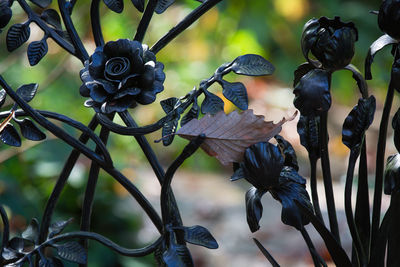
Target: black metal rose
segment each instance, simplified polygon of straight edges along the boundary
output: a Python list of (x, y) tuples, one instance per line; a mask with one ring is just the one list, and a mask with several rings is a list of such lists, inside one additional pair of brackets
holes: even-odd
[(4, 28), (9, 22), (11, 19), (12, 15), (12, 11), (10, 7), (11, 3), (9, 0), (0, 0), (0, 29)]
[(384, 0), (381, 5), (378, 16), (378, 24), (380, 29), (384, 32), (391, 36), (393, 38), (399, 40), (400, 38), (400, 29), (398, 26), (400, 22), (400, 1), (398, 0)]
[[(325, 17), (321, 17), (320, 19), (311, 19), (305, 24), (301, 41), (303, 54), (308, 61), (317, 67), (321, 67), (330, 70), (335, 70), (343, 68), (349, 64), (354, 54), (354, 44), (358, 38), (358, 34), (357, 30), (352, 22), (346, 23), (342, 22), (338, 16), (333, 19), (329, 19)], [(311, 60), (308, 55), (310, 50), (317, 60), (319, 61)]]
[(240, 165), (240, 167), (235, 173), (241, 173), (243, 177), (254, 186), (246, 194), (246, 208), (248, 224), (252, 232), (257, 231), (260, 227), (258, 223), (261, 218), (263, 209), (261, 202), (261, 197), (268, 191), (276, 199), (282, 203), (282, 213), (281, 218), (283, 223), (293, 226), (300, 230), (303, 226), (309, 222), (300, 212), (295, 202), (296, 201), (313, 211), (308, 194), (305, 188), (306, 180), (297, 173), (297, 161), (293, 150), (290, 144), (281, 137), (276, 137), (279, 143), (279, 147), (267, 142), (261, 142), (253, 145), (246, 149), (244, 160)]
[(299, 82), (296, 86), (293, 92), (295, 95), (294, 104), (297, 109), (299, 109), (302, 115), (317, 115), (323, 112), (328, 111), (331, 105), (330, 83), (330, 79), (331, 73), (327, 71), (320, 69), (313, 69), (306, 74), (301, 78)]
[(127, 108), (136, 106), (136, 103), (145, 105), (154, 102), (156, 98), (156, 94), (164, 90), (163, 83), (165, 79), (165, 75), (163, 71), (164, 65), (156, 60), (155, 55), (144, 45), (136, 41), (132, 41), (125, 39), (118, 39), (120, 40), (107, 42), (103, 47), (98, 47), (95, 52), (85, 64), (85, 68), (81, 70), (80, 75), (83, 83), (80, 89), (81, 96), (91, 98), (85, 102), (85, 106), (91, 107), (97, 112), (108, 113), (125, 111)]

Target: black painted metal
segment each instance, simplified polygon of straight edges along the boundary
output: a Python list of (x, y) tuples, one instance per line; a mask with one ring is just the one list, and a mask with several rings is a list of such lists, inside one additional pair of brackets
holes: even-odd
[[(80, 89), (81, 95), (88, 98), (85, 105), (93, 108), (95, 113), (87, 126), (62, 114), (34, 109), (27, 103), (35, 96), (37, 84), (24, 85), (14, 91), (0, 75), (0, 108), (8, 95), (15, 103), (11, 110), (0, 113), (0, 138), (6, 145), (17, 146), (21, 145), (20, 133), (8, 122), (12, 120), (25, 127), (21, 135), (35, 141), (42, 140), (45, 134), (34, 125), (39, 125), (69, 145), (72, 149), (48, 199), (40, 223), (35, 218), (21, 237), (10, 238), (10, 225), (4, 208), (0, 205), (0, 213), (3, 225), (0, 259), (1, 266), (63, 266), (61, 259), (87, 267), (87, 239), (95, 240), (117, 253), (130, 257), (140, 257), (154, 253), (159, 266), (194, 266), (186, 242), (214, 249), (219, 246), (208, 230), (201, 226), (185, 227), (171, 185), (174, 174), (184, 161), (194, 153), (207, 138), (203, 133), (189, 142), (168, 169), (164, 170), (144, 135), (162, 129), (164, 146), (171, 144), (179, 121), (182, 125), (199, 116), (199, 111), (212, 114), (223, 110), (223, 101), (207, 89), (216, 82), (222, 86), (224, 96), (240, 109), (247, 110), (248, 102), (245, 86), (236, 82), (236, 88), (222, 78), (230, 72), (251, 76), (270, 75), (275, 68), (267, 61), (258, 55), (245, 55), (220, 66), (211, 77), (200, 82), (199, 86), (184, 96), (159, 101), (166, 115), (153, 124), (139, 127), (128, 110), (138, 105), (145, 105), (155, 102), (157, 93), (163, 91), (164, 65), (156, 60), (156, 54), (205, 13), (223, 0), (196, 0), (202, 3), (149, 49), (142, 43), (154, 12), (162, 14), (175, 0), (148, 0), (132, 0), (132, 4), (143, 14), (133, 41), (128, 39), (104, 43), (99, 14), (100, 0), (91, 0), (90, 12), (92, 32), (97, 49), (90, 57), (76, 30), (71, 16), (76, 1), (58, 0), (59, 12), (47, 8), (44, 16), (24, 0), (0, 0), (0, 27), (5, 27), (12, 17), (11, 4), (18, 3), (27, 15), (28, 21), (10, 27), (7, 34), (7, 48), (11, 52), (29, 39), (29, 26), (33, 21), (44, 33), (42, 40), (33, 42), (27, 47), (30, 65), (36, 65), (47, 53), (47, 39), (51, 38), (62, 48), (81, 61), (84, 66), (80, 73), (83, 83)], [(338, 266), (384, 266), (386, 243), (389, 249), (387, 265), (396, 265), (400, 260), (398, 251), (400, 211), (399, 198), (400, 181), (397, 157), (390, 157), (385, 171), (384, 160), (389, 116), (395, 92), (400, 90), (400, 54), (398, 45), (399, 1), (385, 0), (379, 13), (379, 26), (386, 34), (371, 45), (366, 61), (366, 78), (371, 79), (370, 66), (377, 51), (389, 44), (393, 45), (394, 59), (388, 93), (382, 116), (378, 142), (377, 163), (372, 217), (369, 210), (367, 159), (365, 133), (372, 121), (375, 109), (375, 98), (369, 96), (366, 80), (356, 67), (350, 64), (358, 34), (354, 24), (341, 22), (339, 17), (312, 19), (305, 26), (301, 43), (306, 62), (295, 71), (295, 105), (301, 112), (298, 128), (301, 144), (308, 150), (311, 172), (311, 188), (312, 202), (305, 188), (305, 179), (298, 174), (299, 167), (293, 147), (280, 136), (276, 136), (277, 146), (267, 142), (254, 144), (246, 149), (243, 162), (233, 164), (235, 171), (231, 180), (244, 178), (254, 186), (246, 194), (247, 220), (251, 231), (258, 231), (263, 210), (261, 198), (267, 191), (282, 204), (282, 221), (300, 231), (308, 247), (315, 266), (326, 266), (325, 260), (320, 256), (304, 226), (310, 222), (322, 237), (333, 260)], [(92, 206), (100, 170), (103, 170), (124, 187), (143, 209), (161, 235), (156, 241), (144, 248), (127, 250), (97, 233), (90, 232)], [(343, 143), (351, 150), (345, 188), (345, 212), (354, 248), (351, 260), (346, 254), (341, 244), (331, 177), (328, 147), (328, 114), (331, 103), (330, 88), (332, 73), (341, 69), (350, 70), (362, 96), (343, 124)], [(132, 182), (113, 166), (112, 157), (106, 147), (111, 132), (134, 137), (144, 154), (161, 186), (160, 200), (161, 216)], [(53, 222), (53, 215), (58, 201), (72, 170), (81, 154), (92, 160), (82, 208), (80, 231), (60, 234), (71, 220)], [(360, 155), (359, 180), (355, 214), (351, 203), (355, 166)], [(381, 201), (384, 178), (385, 193), (392, 194), (392, 204), (381, 223)], [(317, 163), (320, 158), (325, 195), (321, 199), (317, 191)], [(68, 124), (81, 132), (79, 139), (72, 136), (50, 120)], [(105, 4), (115, 12), (122, 12), (124, 0), (104, 0)], [(319, 203), (322, 199), (327, 203), (330, 231), (325, 225)], [(255, 243), (273, 266), (280, 266), (256, 238)], [(41, 9), (49, 7), (50, 0), (30, 0)], [(55, 247), (59, 254), (48, 256), (43, 252), (46, 247)], [(400, 131), (397, 114), (393, 122), (396, 139)], [(90, 149), (86, 144), (91, 139), (96, 145), (95, 150)], [(112, 122), (117, 114), (125, 125)], [(206, 97), (199, 107), (198, 99), (202, 94)], [(101, 130), (98, 136), (94, 131), (100, 124)], [(66, 31), (64, 31), (57, 21), (63, 22)], [(180, 118), (190, 106), (190, 111)], [(309, 59), (310, 52), (316, 59)], [(18, 117), (30, 117), (23, 120)]]

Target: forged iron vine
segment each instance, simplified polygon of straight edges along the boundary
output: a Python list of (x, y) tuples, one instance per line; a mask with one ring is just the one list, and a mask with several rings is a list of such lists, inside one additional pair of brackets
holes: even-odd
[[(375, 97), (369, 94), (364, 76), (351, 63), (358, 34), (355, 24), (342, 22), (339, 17), (311, 19), (304, 27), (301, 43), (302, 51), (307, 62), (300, 65), (294, 73), (294, 104), (301, 113), (297, 127), (301, 143), (308, 150), (311, 172), (311, 199), (306, 190), (306, 180), (298, 173), (299, 167), (293, 147), (279, 134), (282, 124), (295, 117), (281, 120), (278, 124), (264, 121), (264, 117), (255, 115), (248, 108), (247, 90), (241, 82), (227, 82), (223, 77), (232, 72), (241, 75), (254, 76), (271, 75), (274, 70), (273, 65), (260, 56), (252, 54), (242, 55), (230, 62), (221, 65), (210, 78), (201, 81), (199, 85), (182, 97), (172, 97), (159, 102), (166, 115), (153, 124), (139, 127), (129, 111), (139, 105), (147, 105), (156, 102), (157, 94), (164, 90), (164, 63), (157, 61), (157, 53), (200, 17), (223, 0), (197, 0), (198, 6), (151, 47), (142, 43), (154, 12), (161, 15), (175, 0), (130, 0), (138, 11), (143, 13), (133, 40), (121, 39), (104, 42), (99, 15), (100, 0), (91, 0), (90, 13), (92, 31), (97, 49), (89, 56), (70, 18), (77, 0), (58, 0), (59, 12), (49, 7), (52, 0), (0, 0), (0, 28), (5, 28), (12, 17), (11, 6), (18, 4), (27, 15), (27, 21), (15, 24), (7, 29), (6, 46), (10, 53), (29, 40), (30, 24), (34, 23), (44, 32), (43, 39), (29, 43), (27, 50), (30, 65), (35, 66), (47, 53), (49, 38), (82, 62), (80, 94), (86, 98), (84, 105), (94, 110), (93, 118), (87, 126), (64, 115), (48, 111), (37, 110), (28, 104), (35, 96), (39, 84), (25, 84), (14, 90), (0, 75), (0, 108), (8, 95), (14, 102), (12, 109), (1, 113), (0, 138), (5, 145), (21, 146), (21, 136), (35, 142), (47, 138), (39, 125), (73, 148), (50, 195), (40, 221), (34, 218), (20, 237), (10, 238), (10, 227), (5, 209), (0, 206), (3, 227), (0, 255), (1, 266), (64, 266), (63, 260), (87, 267), (88, 239), (95, 240), (119, 254), (129, 257), (141, 257), (153, 253), (159, 266), (194, 266), (186, 242), (212, 249), (218, 248), (217, 242), (206, 228), (199, 226), (185, 227), (171, 185), (174, 174), (184, 161), (200, 147), (223, 164), (233, 164), (234, 170), (231, 180), (246, 179), (252, 186), (245, 195), (247, 220), (251, 233), (258, 230), (263, 211), (261, 198), (267, 191), (282, 204), (282, 222), (300, 231), (308, 247), (315, 266), (328, 266), (318, 253), (305, 227), (310, 222), (322, 237), (336, 266), (385, 266), (400, 266), (400, 232), (396, 227), (400, 222), (400, 154), (389, 156), (385, 169), (384, 160), (388, 122), (395, 90), (400, 91), (400, 48), (399, 44), (400, 0), (383, 0), (378, 15), (378, 25), (385, 34), (371, 45), (365, 64), (365, 78), (371, 79), (371, 65), (375, 54), (386, 45), (391, 45), (394, 58), (388, 92), (382, 116), (379, 136), (372, 216), (369, 203), (365, 133), (372, 122), (375, 110)], [(146, 248), (128, 249), (114, 243), (98, 233), (90, 232), (93, 201), (100, 168), (104, 170), (126, 189), (142, 208), (160, 233), (160, 237)], [(345, 213), (353, 244), (352, 257), (348, 256), (341, 244), (333, 190), (329, 159), (327, 122), (331, 101), (331, 73), (342, 69), (351, 71), (362, 96), (343, 123), (342, 141), (350, 149), (350, 153), (345, 189)], [(161, 215), (150, 203), (137, 187), (114, 166), (112, 157), (106, 147), (110, 132), (134, 137), (146, 156), (161, 186), (160, 195)], [(79, 231), (62, 233), (72, 220), (53, 221), (53, 212), (80, 153), (92, 160), (85, 190)], [(165, 172), (160, 164), (145, 135), (161, 129), (163, 145), (171, 145), (176, 134), (190, 141)], [(317, 191), (317, 163), (320, 158), (329, 220), (329, 229), (321, 213)], [(207, 89), (216, 82), (222, 87), (222, 95), (243, 112), (223, 113), (224, 101)], [(392, 120), (395, 147), (400, 151), (400, 108)], [(356, 162), (359, 157), (358, 185), (355, 212), (352, 206), (352, 189)], [(123, 0), (104, 0), (104, 4), (114, 12), (122, 13), (124, 5)], [(385, 193), (391, 195), (391, 204), (381, 221), (381, 203), (383, 187)], [(82, 132), (79, 138), (70, 135), (50, 120), (67, 124)], [(260, 242), (254, 239), (257, 246), (273, 266), (279, 266), (277, 262)], [(118, 115), (126, 125), (120, 125), (112, 121)], [(95, 150), (86, 145), (90, 139), (96, 144)], [(99, 136), (94, 132), (97, 127), (102, 127)], [(276, 144), (268, 142), (274, 137)]]

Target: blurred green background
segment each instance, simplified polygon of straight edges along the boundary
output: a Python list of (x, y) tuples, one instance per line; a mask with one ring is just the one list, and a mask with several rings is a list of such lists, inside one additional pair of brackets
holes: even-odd
[[(345, 21), (354, 21), (360, 34), (353, 63), (363, 72), (364, 60), (370, 44), (382, 34), (377, 25), (377, 17), (368, 12), (379, 8), (380, 1), (366, 0), (321, 0), (317, 1), (305, 0), (225, 0), (205, 15), (158, 54), (157, 59), (165, 64), (166, 81), (164, 91), (158, 95), (158, 101), (173, 96), (183, 96), (203, 79), (209, 77), (218, 66), (246, 53), (260, 54), (274, 64), (277, 69), (273, 76), (248, 79), (231, 75), (230, 80), (242, 80), (248, 86), (250, 101), (257, 100), (257, 85), (267, 89), (275, 86), (291, 88), (294, 69), (304, 61), (300, 46), (301, 33), (304, 23), (313, 17), (325, 16), (330, 17), (339, 16)], [(32, 41), (40, 40), (43, 34), (35, 25), (31, 23), (31, 37), (27, 43), (12, 53), (7, 52), (5, 44), (6, 31), (9, 26), (27, 20), (16, 2), (13, 6), (13, 19), (0, 35), (0, 73), (14, 89), (23, 84), (36, 82), (40, 84), (38, 94), (31, 103), (34, 108), (59, 112), (87, 124), (94, 113), (83, 105), (84, 99), (79, 94), (81, 63), (58, 47), (53, 41), (49, 40), (49, 52), (36, 67), (29, 67), (26, 52), (27, 44)], [(47, 133), (47, 140), (39, 143), (25, 140), (19, 149), (0, 145), (0, 203), (5, 205), (10, 216), (12, 230), (15, 235), (23, 230), (32, 217), (40, 218), (46, 201), (71, 149)], [(144, 242), (136, 235), (145, 223), (137, 210), (125, 207), (127, 192), (102, 172), (96, 195), (93, 214), (92, 229), (127, 247), (138, 247)], [(76, 218), (69, 230), (78, 229), (82, 199), (90, 161), (81, 157), (71, 176), (58, 204), (55, 219)], [(140, 169), (149, 168), (143, 155), (133, 139), (112, 134), (108, 145), (117, 168), (135, 182)], [(101, 5), (101, 16), (105, 41), (133, 37), (141, 15), (136, 11), (129, 1), (125, 1), (125, 8), (123, 14), (116, 14)], [(200, 3), (192, 0), (178, 0), (163, 14), (154, 16), (144, 42), (151, 46), (195, 7)], [(135, 260), (123, 258), (92, 242), (89, 266), (151, 266), (155, 263), (151, 257)], [(335, 103), (348, 106), (354, 105), (359, 97), (350, 73), (343, 71), (334, 74), (333, 85), (333, 96)], [(377, 58), (373, 68), (374, 79), (369, 84), (379, 102), (383, 101), (388, 80), (391, 61), (390, 49), (386, 48)], [(93, 52), (95, 47), (91, 34), (89, 12), (90, 2), (85, 0), (77, 3), (73, 16), (78, 31), (89, 53)], [(201, 151), (184, 164), (183, 168), (190, 172), (221, 173), (228, 178), (230, 174), (230, 168), (225, 168)], [(148, 137), (163, 165), (168, 166), (173, 158), (180, 152), (186, 141), (177, 137), (172, 145), (166, 148), (159, 144), (153, 144), (153, 140), (160, 138), (159, 131)], [(164, 114), (158, 102), (145, 107), (140, 106), (131, 112), (141, 126), (155, 121)], [(77, 137), (80, 133), (60, 124), (71, 134)], [(225, 108), (228, 113), (235, 108), (226, 100)], [(212, 90), (222, 97), (220, 88), (216, 87)], [(57, 9), (55, 0), (51, 7)], [(3, 106), (3, 110), (8, 110), (8, 106)], [(278, 104), (281, 99), (274, 99)]]

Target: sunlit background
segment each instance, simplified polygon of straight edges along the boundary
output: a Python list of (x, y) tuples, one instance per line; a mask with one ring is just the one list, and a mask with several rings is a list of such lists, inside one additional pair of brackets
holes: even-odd
[[(365, 57), (370, 44), (382, 34), (377, 25), (377, 16), (368, 12), (379, 8), (380, 0), (318, 0), (225, 0), (205, 15), (158, 54), (157, 59), (165, 64), (165, 90), (156, 97), (160, 100), (173, 96), (183, 96), (202, 80), (211, 76), (217, 67), (247, 53), (260, 54), (274, 64), (276, 71), (272, 76), (258, 78), (229, 75), (227, 80), (243, 82), (247, 86), (251, 109), (275, 122), (294, 113), (292, 87), (294, 69), (305, 60), (299, 47), (303, 24), (312, 18), (340, 16), (344, 21), (353, 21), (358, 29), (359, 35), (353, 64), (363, 71)], [(200, 224), (209, 228), (220, 244), (220, 250), (212, 251), (197, 247), (191, 247), (196, 266), (266, 266), (267, 262), (251, 240), (256, 236), (284, 266), (306, 266), (312, 263), (300, 234), (280, 223), (280, 205), (266, 196), (261, 229), (256, 235), (251, 234), (246, 224), (244, 195), (249, 186), (245, 181), (230, 182), (231, 167), (224, 167), (216, 160), (199, 151), (183, 165), (172, 185), (186, 226)], [(81, 63), (48, 39), (49, 52), (36, 67), (29, 67), (26, 51), (28, 42), (40, 40), (43, 34), (35, 25), (31, 23), (31, 36), (27, 43), (12, 53), (7, 52), (5, 44), (6, 31), (9, 26), (27, 20), (18, 5), (14, 3), (12, 20), (0, 35), (0, 73), (14, 89), (23, 84), (36, 82), (40, 84), (38, 94), (31, 103), (34, 108), (62, 113), (87, 125), (94, 112), (83, 106), (84, 98), (79, 95)], [(46, 201), (69, 153), (71, 148), (47, 133), (47, 140), (38, 143), (25, 140), (20, 148), (11, 148), (5, 145), (0, 145), (0, 203), (5, 206), (9, 215), (13, 234), (17, 234), (25, 229), (31, 218), (41, 218)], [(101, 173), (93, 210), (92, 231), (97, 232), (126, 247), (140, 247), (157, 238), (157, 232), (125, 190), (105, 173)], [(349, 150), (341, 143), (341, 127), (345, 117), (360, 96), (350, 72), (340, 71), (333, 75), (332, 91), (334, 103), (330, 118), (330, 145), (333, 174), (338, 183), (335, 187), (340, 195), (342, 177)], [(112, 134), (108, 146), (117, 168), (137, 185), (158, 209), (160, 188), (139, 147), (132, 138)], [(55, 219), (75, 218), (68, 231), (79, 229), (81, 205), (90, 162), (87, 158), (81, 157), (72, 174), (58, 204)], [(116, 14), (101, 5), (101, 19), (105, 41), (133, 37), (141, 15), (126, 0), (123, 14)], [(179, 0), (163, 14), (154, 16), (144, 42), (151, 46), (200, 3), (193, 0)], [(156, 266), (152, 256), (139, 259), (129, 259), (118, 255), (98, 244), (90, 242), (89, 266)], [(387, 47), (377, 57), (372, 69), (374, 80), (368, 83), (381, 108), (390, 74), (391, 54)], [(91, 33), (89, 13), (90, 1), (77, 2), (73, 16), (78, 31), (89, 53), (93, 53), (95, 47)], [(188, 141), (178, 137), (168, 148), (152, 142), (161, 137), (161, 130), (147, 136), (163, 165), (167, 167)], [(284, 126), (282, 135), (293, 143), (300, 159), (302, 175), (308, 177), (307, 154), (299, 144), (295, 121)], [(136, 107), (131, 113), (141, 125), (152, 123), (164, 115), (157, 101), (153, 105)], [(377, 126), (373, 124), (370, 138), (374, 147)], [(225, 112), (231, 112), (236, 108), (225, 99)], [(322, 254), (327, 253), (317, 237), (315, 241)], [(371, 147), (370, 173), (374, 168), (373, 147)], [(221, 87), (216, 86), (211, 90), (222, 98)], [(80, 133), (60, 124), (65, 129), (76, 137)], [(343, 196), (338, 196), (340, 210)], [(1, 108), (8, 111), (10, 102)], [(54, 0), (53, 8), (57, 8)]]

